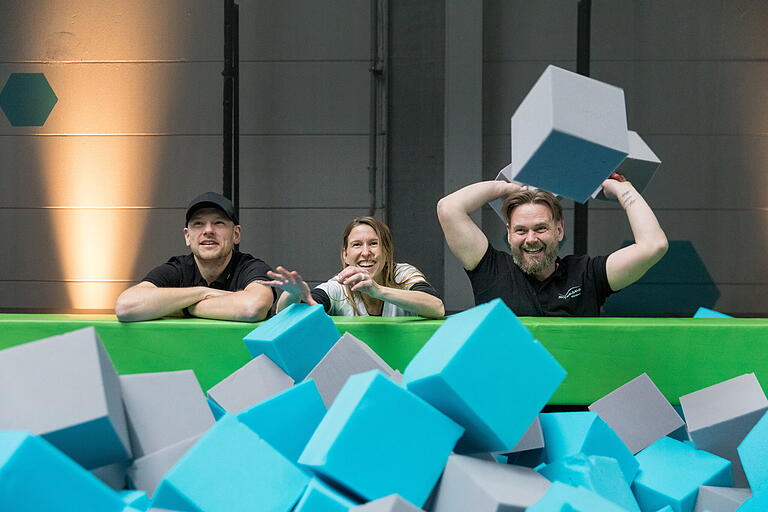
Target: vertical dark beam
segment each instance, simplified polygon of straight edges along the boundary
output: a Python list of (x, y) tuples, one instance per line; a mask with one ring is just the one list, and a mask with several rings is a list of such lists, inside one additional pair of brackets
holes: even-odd
[(369, 133), (369, 161), (368, 165), (369, 179), (369, 216), (374, 216), (377, 204), (377, 177), (378, 173), (377, 162), (379, 128), (378, 130), (379, 82), (383, 74), (383, 69), (379, 60), (379, 0), (371, 0), (370, 5), (370, 78)]
[(233, 108), (234, 86), (233, 52), (234, 34), (233, 30), (234, 14), (234, 0), (224, 0), (224, 68), (222, 72), (223, 78), (223, 181), (222, 192), (225, 197), (232, 198), (233, 126)]
[[(591, 9), (591, 0), (579, 0), (578, 5), (577, 32), (577, 73), (586, 76), (590, 76), (590, 31)], [(588, 204), (575, 203), (574, 218), (574, 254), (579, 255), (587, 254), (588, 248)]]
[(233, 137), (233, 153), (232, 172), (233, 202), (236, 215), (239, 217), (240, 200), (239, 159), (240, 153), (239, 148), (240, 144), (239, 113), (239, 9), (239, 5), (234, 3), (233, 16), (233, 43), (233, 99), (232, 103), (233, 119), (233, 125), (232, 129)]

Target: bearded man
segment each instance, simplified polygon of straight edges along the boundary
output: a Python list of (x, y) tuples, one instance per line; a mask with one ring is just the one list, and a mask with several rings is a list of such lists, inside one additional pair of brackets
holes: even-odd
[[(606, 256), (557, 256), (558, 245), (564, 237), (562, 206), (551, 193), (501, 181), (489, 181), (472, 184), (445, 197), (438, 202), (438, 217), (450, 249), (463, 265), (470, 279), (476, 305), (499, 297), (519, 316), (599, 316), (601, 306), (609, 295), (635, 282), (665, 254), (668, 247), (667, 239), (650, 207), (630, 183), (618, 177), (603, 181), (603, 191), (608, 199), (617, 199), (627, 215), (635, 242)], [(505, 197), (503, 209), (507, 219), (507, 237), (512, 254), (494, 249), (469, 215), (486, 203)]]

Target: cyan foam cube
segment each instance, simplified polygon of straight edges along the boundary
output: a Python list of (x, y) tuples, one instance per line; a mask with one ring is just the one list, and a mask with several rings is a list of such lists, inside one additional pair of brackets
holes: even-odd
[(616, 169), (629, 153), (629, 141), (623, 92), (620, 88), (550, 65), (546, 69), (526, 96), (511, 118), (511, 167), (506, 177), (510, 180), (525, 183), (580, 202), (586, 202), (603, 181)]
[(225, 410), (213, 400), (209, 397), (205, 397), (208, 405), (216, 422), (228, 413)]
[(423, 512), (423, 510), (415, 506), (400, 496), (395, 494), (375, 500), (363, 505), (359, 505), (350, 509), (350, 512)]
[(134, 460), (127, 470), (128, 477), (131, 483), (133, 488), (144, 491), (151, 497), (153, 496), (155, 491), (165, 475), (200, 438), (202, 434), (200, 434), (161, 449), (143, 457)]
[(167, 372), (147, 373), (119, 376), (127, 418), (133, 456), (137, 459), (166, 447), (204, 432), (213, 425), (214, 419), (198, 381), (193, 371), (189, 370)]
[(755, 493), (760, 492), (768, 492), (768, 414), (764, 414), (738, 446), (737, 451), (750, 487)]
[(359, 504), (343, 495), (318, 479), (313, 478), (310, 482), (301, 498), (292, 512), (348, 512), (348, 510)]
[(676, 512), (693, 512), (698, 492), (700, 486), (730, 486), (732, 482), (731, 464), (728, 460), (667, 437), (663, 437), (647, 448), (637, 454), (636, 458), (641, 465), (632, 487), (636, 498), (642, 510), (656, 510), (668, 505)]
[(553, 482), (548, 491), (541, 500), (525, 510), (529, 512), (626, 512), (626, 510), (613, 502), (583, 487), (575, 487), (559, 482)]
[(566, 372), (551, 355), (531, 334), (500, 298), (487, 303), (449, 317), (411, 361), (404, 372), (403, 383), (409, 390), (429, 403), (466, 429), (456, 448), (457, 453), (502, 452), (514, 449), (538, 414), (565, 377)]
[(268, 357), (262, 354), (256, 357), (208, 390), (208, 398), (214, 401), (219, 406), (227, 412), (236, 414), (263, 401), (268, 398), (293, 386), (294, 380), (289, 376)]
[(645, 372), (590, 405), (589, 410), (597, 413), (616, 433), (633, 453), (637, 453), (660, 438), (673, 432), (684, 424), (682, 419)]
[(252, 511), (255, 507), (264, 512), (289, 512), (304, 492), (310, 477), (238, 420), (234, 415), (226, 415), (213, 426), (181, 459), (166, 475), (154, 496), (152, 506), (174, 510), (201, 512), (227, 512)]
[(306, 378), (314, 380), (326, 406), (329, 407), (346, 381), (351, 375), (377, 369), (386, 375), (392, 377), (394, 370), (366, 344), (349, 333), (345, 333), (333, 346), (310, 372)]
[(709, 451), (732, 462), (733, 482), (736, 487), (747, 487), (747, 480), (737, 450), (739, 444), (761, 418), (768, 409), (768, 401), (754, 373), (750, 373), (733, 378), (680, 397), (687, 425), (689, 436), (698, 449)]
[(576, 487), (584, 487), (609, 500), (631, 512), (640, 512), (639, 506), (626, 480), (617, 461), (613, 458), (593, 455), (589, 456), (580, 454), (561, 459), (549, 464), (538, 470), (540, 474), (552, 481), (558, 481)]
[[(660, 160), (638, 133), (630, 130), (628, 131), (629, 153), (616, 170), (616, 172), (624, 176), (641, 195), (644, 192), (655, 173), (661, 164)], [(593, 198), (607, 200), (600, 186), (597, 191), (593, 194)]]
[(117, 493), (125, 505), (140, 510), (147, 510), (151, 504), (151, 501), (146, 492), (138, 490), (124, 490)]
[(396, 493), (418, 506), (423, 505), (438, 479), (448, 457), (463, 429), (424, 401), (396, 384), (378, 371), (374, 370), (350, 377), (314, 433), (300, 457), (299, 462), (345, 489), (367, 500), (373, 500)]
[(748, 499), (752, 496), (752, 491), (749, 489), (724, 487), (706, 486), (700, 486), (698, 495), (694, 512), (734, 512)]
[(638, 471), (638, 463), (633, 455), (617, 435), (595, 412), (565, 412), (563, 413), (549, 413), (541, 414), (540, 418), (545, 441), (544, 453), (546, 462), (553, 462), (569, 456), (580, 454), (588, 455), (599, 455), (616, 459), (620, 466), (626, 482), (630, 484)]
[(131, 459), (130, 444), (119, 380), (107, 353), (93, 328), (90, 327), (16, 346), (0, 351), (0, 425), (0, 430), (28, 430), (43, 437), (87, 469), (93, 469)]
[(253, 357), (265, 354), (296, 382), (303, 380), (312, 369), (323, 357), (339, 338), (340, 334), (332, 320), (325, 312), (321, 304), (312, 306), (301, 303), (295, 303), (263, 323), (244, 338), (244, 342)]
[(256, 433), (292, 462), (296, 463), (301, 453), (325, 414), (326, 410), (319, 392), (313, 380), (307, 380), (252, 407), (242, 412), (237, 416), (238, 420)]
[(768, 508), (768, 493), (761, 493), (759, 494), (755, 494), (750, 498), (745, 501), (737, 510), (740, 512), (765, 512)]
[(722, 313), (716, 311), (705, 307), (699, 307), (692, 318), (733, 318), (732, 316)]
[(529, 468), (496, 463), (471, 457), (453, 454), (449, 458), (439, 484), (431, 512), (495, 512), (501, 510), (512, 512), (523, 512), (529, 506), (539, 501), (549, 488), (550, 482), (540, 474)]
[(122, 512), (125, 506), (119, 495), (78, 464), (43, 439), (26, 431), (0, 430), (0, 510), (11, 512), (37, 512), (67, 510), (110, 512)]

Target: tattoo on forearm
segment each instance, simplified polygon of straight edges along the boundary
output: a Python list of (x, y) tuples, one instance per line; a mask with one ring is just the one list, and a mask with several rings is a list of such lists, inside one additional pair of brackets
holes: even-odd
[(636, 198), (632, 194), (629, 189), (622, 194), (620, 198), (620, 202), (623, 208), (626, 209), (632, 206), (636, 202)]

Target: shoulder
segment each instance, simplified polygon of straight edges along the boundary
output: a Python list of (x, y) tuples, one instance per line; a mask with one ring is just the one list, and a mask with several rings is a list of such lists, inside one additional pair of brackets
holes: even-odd
[(495, 248), (489, 243), (485, 253), (474, 269), (465, 271), (471, 277), (474, 275), (484, 273), (502, 271), (507, 272), (512, 270), (512, 267), (517, 268), (517, 266), (513, 263), (511, 255), (507, 252), (501, 251)]
[(327, 281), (316, 286), (315, 289), (319, 289), (324, 291), (331, 299), (337, 300), (345, 297), (343, 285), (341, 285), (337, 280), (335, 276)]
[(155, 267), (149, 271), (142, 281), (148, 282), (158, 287), (174, 287), (183, 286), (184, 277), (194, 271), (195, 265), (193, 255), (189, 254), (187, 255), (173, 256), (163, 263)]

